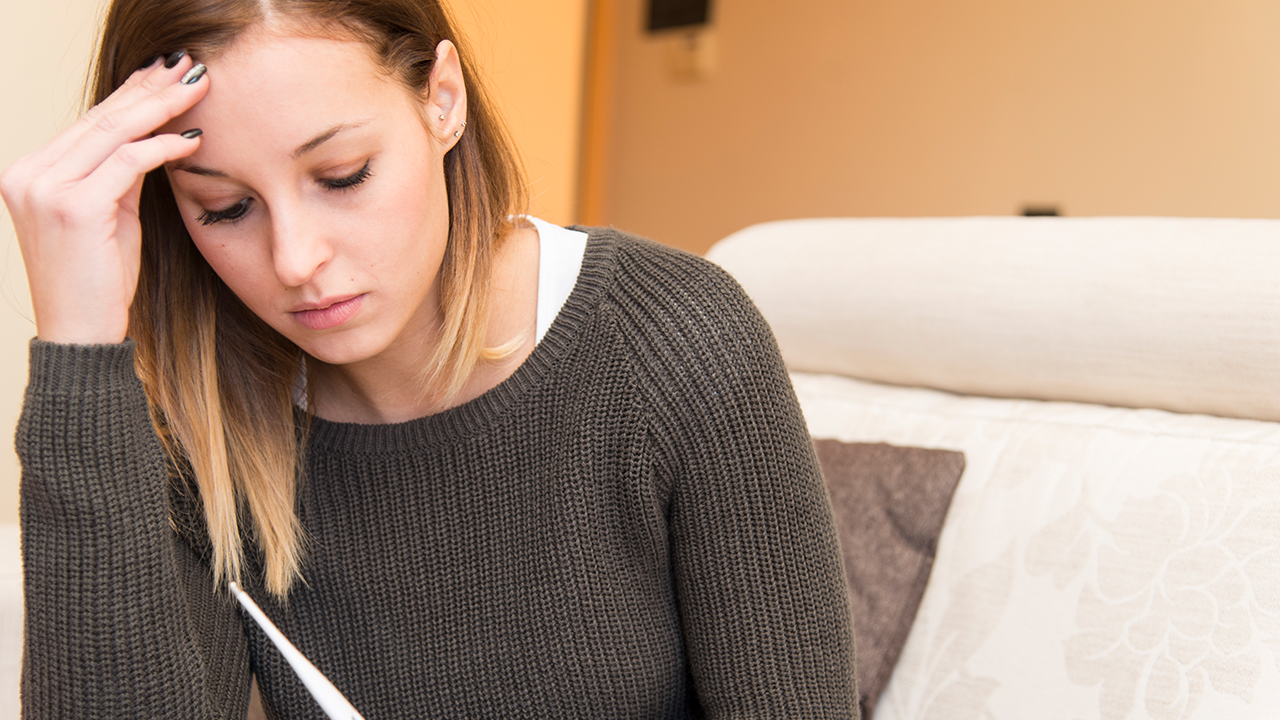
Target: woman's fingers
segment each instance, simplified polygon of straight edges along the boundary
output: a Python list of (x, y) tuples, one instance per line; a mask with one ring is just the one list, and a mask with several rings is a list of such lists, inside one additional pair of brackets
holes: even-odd
[[(93, 131), (101, 131), (102, 118), (115, 118), (144, 99), (167, 92), (174, 93), (172, 89), (195, 63), (183, 53), (171, 67), (166, 67), (166, 60), (156, 60), (132, 74), (128, 80), (105, 100), (93, 108), (35, 153), (19, 162), (22, 172), (29, 174), (42, 174), (61, 162), (83, 137)], [(207, 82), (201, 81), (188, 88), (179, 88), (176, 100), (190, 99), (190, 105), (199, 100), (207, 89)], [(165, 121), (161, 120), (154, 126), (142, 132), (138, 137), (149, 133)], [(71, 180), (75, 177), (59, 172), (60, 177)], [(80, 167), (80, 177), (91, 172)], [(107, 120), (112, 123), (118, 120)]]
[(47, 243), (78, 242), (101, 242), (117, 233), (114, 222), (121, 203), (139, 184), (146, 173), (166, 162), (187, 156), (198, 148), (200, 140), (167, 133), (121, 146), (88, 177), (76, 182), (58, 182), (42, 177), (26, 185), (12, 180), (8, 172), (0, 177), (0, 188), (10, 209), (24, 255), (40, 251)]
[(86, 178), (79, 184), (78, 191), (88, 198), (109, 199), (116, 202), (128, 193), (146, 173), (166, 163), (191, 155), (199, 146), (198, 133), (190, 133), (194, 137), (187, 137), (183, 134), (166, 133), (120, 146)]
[(204, 66), (197, 65), (186, 74), (193, 82), (175, 82), (150, 94), (143, 95), (129, 105), (103, 111), (93, 118), (91, 123), (50, 171), (61, 179), (71, 181), (88, 176), (120, 148), (152, 133), (160, 126), (189, 109), (204, 96), (210, 83), (200, 71)]
[(199, 139), (168, 133), (121, 145), (87, 177), (79, 181), (53, 184), (43, 177), (25, 188), (1, 183), (9, 203), (26, 269), (39, 338), (52, 342), (79, 343), (115, 343), (124, 338), (128, 325), (128, 309), (136, 289), (141, 235), (138, 218), (138, 189), (146, 173), (164, 163), (190, 154), (199, 146)]
[(168, 64), (162, 56), (159, 60), (153, 59), (150, 63), (131, 74), (122, 85), (87, 113), (86, 127), (92, 125), (92, 120), (96, 113), (113, 110), (133, 102), (143, 95), (153, 94), (176, 82), (195, 62), (184, 53), (180, 54), (172, 65)]
[[(129, 306), (136, 288), (141, 232), (138, 216), (138, 190), (146, 173), (169, 161), (189, 155), (199, 147), (199, 140), (170, 133), (152, 136), (157, 129), (198, 102), (208, 90), (209, 81), (193, 71), (191, 58), (179, 57), (167, 64), (157, 60), (140, 70), (106, 100), (41, 149), (0, 173), (0, 194), (8, 205), (25, 263), (40, 338), (58, 342), (119, 342), (127, 331)], [(185, 73), (195, 81), (186, 85), (180, 81)]]

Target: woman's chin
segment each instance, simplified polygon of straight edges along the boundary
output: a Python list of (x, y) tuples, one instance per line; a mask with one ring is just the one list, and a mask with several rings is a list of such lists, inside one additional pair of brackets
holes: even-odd
[(331, 336), (327, 338), (295, 340), (299, 347), (312, 358), (327, 365), (340, 366), (356, 364), (372, 359), (385, 349), (386, 344), (366, 340), (362, 342), (356, 338), (340, 338)]

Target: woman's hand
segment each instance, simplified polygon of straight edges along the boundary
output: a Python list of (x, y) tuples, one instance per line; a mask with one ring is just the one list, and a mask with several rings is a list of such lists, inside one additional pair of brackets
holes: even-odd
[(120, 343), (127, 334), (129, 308), (136, 290), (139, 271), (141, 234), (138, 214), (140, 191), (145, 174), (163, 164), (192, 154), (200, 142), (186, 133), (152, 135), (156, 129), (193, 106), (208, 90), (209, 82), (189, 58), (176, 53), (169, 58), (173, 68), (158, 59), (134, 73), (124, 85), (38, 151), (14, 163), (0, 175), (0, 191), (13, 219), (28, 278), (39, 339), (52, 342), (81, 344)]

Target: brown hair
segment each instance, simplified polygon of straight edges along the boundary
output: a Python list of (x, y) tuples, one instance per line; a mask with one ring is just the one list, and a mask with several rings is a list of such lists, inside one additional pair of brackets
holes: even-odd
[[(136, 367), (151, 406), (153, 422), (181, 478), (197, 487), (213, 552), (212, 567), (216, 582), (240, 578), (245, 566), (245, 542), (255, 543), (261, 551), (264, 584), (270, 592), (283, 598), (301, 574), (303, 535), (294, 508), (307, 420), (294, 405), (305, 357), (300, 349), (248, 310), (220, 280), (196, 250), (179, 215), (163, 169), (148, 174), (141, 195), (142, 253), (138, 290), (131, 307), (129, 336), (136, 342)], [(457, 393), (474, 368), (492, 354), (484, 347), (492, 260), (496, 244), (510, 229), (509, 217), (524, 210), (525, 197), (520, 166), (494, 108), (488, 103), (449, 16), (438, 0), (115, 0), (108, 10), (90, 86), (93, 104), (103, 101), (153, 55), (184, 49), (197, 59), (213, 58), (249, 27), (269, 19), (282, 19), (320, 35), (342, 35), (363, 40), (386, 72), (416, 94), (424, 94), (438, 43), (448, 38), (458, 47), (468, 94), (467, 131), (443, 159), (449, 210), (449, 237), (438, 280), (445, 317), (438, 346), (424, 362), (424, 385), (444, 402)]]

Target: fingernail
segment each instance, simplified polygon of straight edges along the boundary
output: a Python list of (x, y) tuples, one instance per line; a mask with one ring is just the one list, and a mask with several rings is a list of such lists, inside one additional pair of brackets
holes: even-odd
[(207, 71), (207, 67), (201, 63), (197, 63), (182, 77), (180, 82), (183, 84), (193, 84), (202, 78)]
[(157, 55), (151, 58), (138, 68), (140, 70), (148, 68), (152, 66), (159, 60), (164, 56), (161, 55)]
[(193, 139), (201, 136), (203, 132), (202, 129), (194, 128), (181, 133), (181, 137), (188, 139)]
[(186, 54), (186, 50), (179, 50), (169, 54), (165, 61), (165, 69), (171, 69), (177, 65), (178, 63)]

